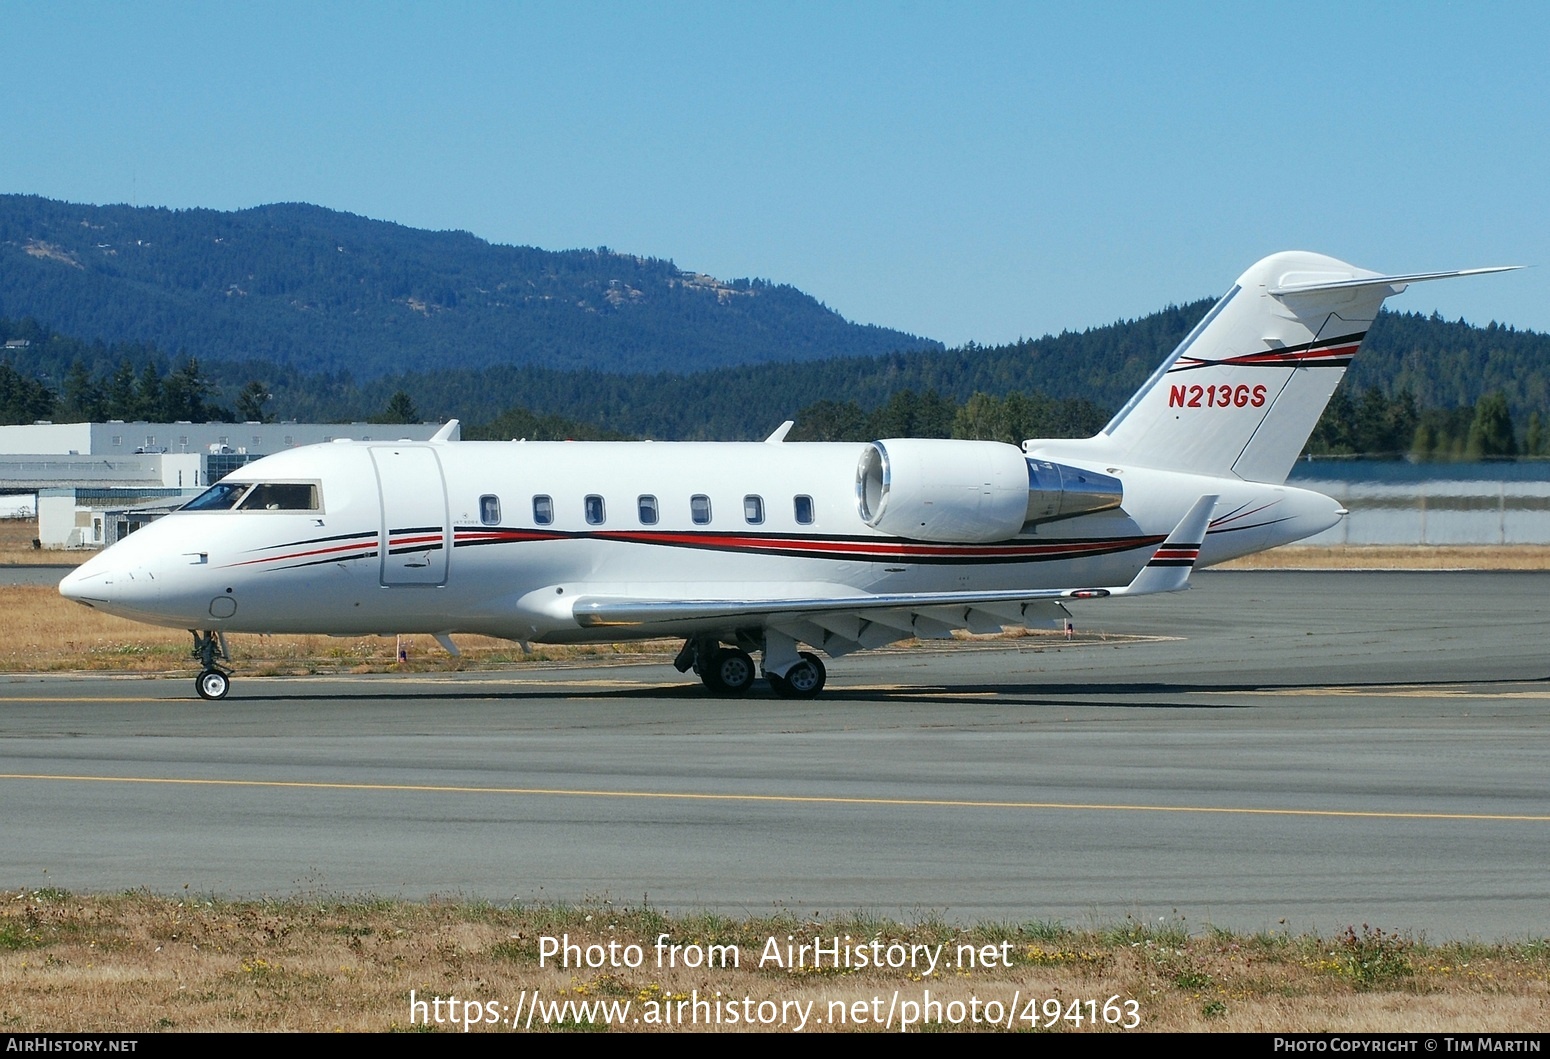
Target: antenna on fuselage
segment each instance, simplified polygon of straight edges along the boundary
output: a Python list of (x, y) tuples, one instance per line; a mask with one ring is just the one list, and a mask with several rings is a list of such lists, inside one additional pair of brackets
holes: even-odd
[(766, 443), (774, 444), (783, 442), (785, 437), (794, 426), (794, 421), (788, 420), (782, 423), (774, 432), (765, 439)]

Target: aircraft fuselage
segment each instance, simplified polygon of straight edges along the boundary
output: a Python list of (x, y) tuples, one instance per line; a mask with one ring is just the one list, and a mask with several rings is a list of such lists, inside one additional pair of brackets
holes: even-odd
[[(309, 508), (249, 503), (232, 509), (182, 510), (147, 526), (85, 564), (61, 586), (67, 596), (127, 617), (159, 625), (237, 632), (368, 634), (469, 632), (537, 642), (605, 641), (685, 633), (679, 624), (630, 629), (583, 627), (573, 617), (573, 601), (593, 596), (662, 599), (805, 599), (862, 593), (897, 594), (1128, 583), (1198, 495), (1222, 495), (1199, 561), (1215, 563), (1321, 532), (1341, 517), (1336, 502), (1307, 490), (1140, 468), (1089, 467), (1124, 483), (1122, 508), (1037, 524), (1007, 539), (982, 544), (918, 540), (880, 532), (863, 521), (857, 498), (857, 466), (869, 446), (852, 443), (563, 443), (521, 442), (383, 443), (342, 441), (268, 456), (223, 479), (223, 485), (315, 486)], [(1060, 459), (1069, 468), (1078, 462), (1066, 441)]]

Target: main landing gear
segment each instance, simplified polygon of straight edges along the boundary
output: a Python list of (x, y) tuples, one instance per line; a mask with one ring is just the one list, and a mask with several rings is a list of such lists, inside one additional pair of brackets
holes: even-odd
[(816, 697), (822, 690), (826, 681), (826, 669), (822, 661), (810, 652), (801, 652), (799, 662), (787, 671), (784, 677), (767, 674), (771, 687), (783, 698), (804, 699)]
[[(687, 640), (673, 663), (680, 672), (695, 671), (712, 694), (723, 697), (738, 697), (749, 691), (760, 673), (748, 649), (760, 650), (764, 657), (764, 676), (774, 692), (782, 698), (805, 699), (816, 697), (826, 682), (826, 669), (819, 657), (810, 652), (795, 653), (793, 644), (784, 652), (768, 641), (776, 635), (771, 633), (761, 645), (750, 636), (740, 635), (737, 646), (724, 645), (714, 638), (704, 637)], [(797, 654), (794, 660), (787, 659), (783, 674), (776, 671), (772, 654)]]
[(191, 655), (200, 662), (202, 670), (195, 682), (196, 690), (200, 697), (207, 700), (219, 700), (225, 698), (230, 688), (230, 672), (217, 663), (231, 661), (222, 633), (215, 631), (190, 630), (193, 637), (193, 647)]

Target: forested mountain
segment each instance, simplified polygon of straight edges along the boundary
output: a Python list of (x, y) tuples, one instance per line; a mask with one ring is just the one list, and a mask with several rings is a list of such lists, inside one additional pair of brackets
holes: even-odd
[(33, 196), (0, 195), (0, 314), (13, 320), (32, 318), (79, 339), (145, 343), (206, 361), (260, 360), (312, 374), (346, 372), (360, 380), (396, 372), (525, 365), (624, 372), (685, 372), (732, 364), (809, 360), (941, 346), (937, 343), (883, 328), (851, 324), (798, 289), (761, 280), (721, 281), (681, 270), (671, 262), (599, 250), (552, 251), (490, 244), (465, 232), (428, 232), (303, 204), (279, 204), (232, 212), (70, 204)]

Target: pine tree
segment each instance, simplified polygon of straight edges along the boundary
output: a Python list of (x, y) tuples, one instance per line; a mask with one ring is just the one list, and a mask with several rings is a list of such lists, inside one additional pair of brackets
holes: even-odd
[(407, 391), (399, 390), (393, 394), (383, 412), (377, 416), (370, 418), (370, 422), (380, 424), (401, 424), (418, 423), (421, 419)]
[(1475, 416), (1470, 428), (1466, 445), (1466, 458), (1473, 459), (1514, 456), (1517, 452), (1514, 431), (1505, 396), (1499, 392), (1484, 395), (1477, 404)]
[(274, 421), (274, 415), (265, 412), (264, 404), (273, 398), (263, 383), (254, 380), (247, 383), (237, 397), (236, 407), (238, 418), (246, 422), (270, 423)]

